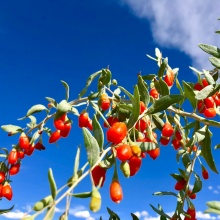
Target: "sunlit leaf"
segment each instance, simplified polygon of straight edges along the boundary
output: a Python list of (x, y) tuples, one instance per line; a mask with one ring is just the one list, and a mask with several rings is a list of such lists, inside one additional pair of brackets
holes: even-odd
[(101, 74), (102, 72), (102, 70), (98, 71), (90, 75), (86, 82), (86, 87), (80, 92), (79, 97), (80, 98), (86, 93), (88, 88), (95, 78)]
[(82, 192), (84, 193), (80, 193), (68, 194), (71, 196), (78, 198), (87, 198), (91, 197), (92, 193), (93, 192)]
[(7, 125), (2, 125), (1, 127), (4, 131), (9, 133), (9, 132), (13, 134), (14, 134), (18, 133), (22, 131), (22, 128), (19, 126), (9, 124)]
[(97, 119), (96, 115), (95, 114), (92, 120), (93, 130), (93, 132), (94, 136), (97, 141), (99, 145), (100, 150), (101, 149), (103, 148), (104, 140), (104, 134), (101, 126)]
[(35, 203), (35, 204), (33, 208), (33, 210), (38, 211), (40, 211), (47, 206), (53, 202), (53, 199), (51, 195), (50, 195), (46, 197)]
[(205, 204), (209, 207), (206, 211), (205, 209), (205, 213), (213, 213), (219, 215), (220, 215), (220, 201), (210, 201)]
[(36, 113), (40, 112), (44, 110), (48, 111), (48, 110), (45, 106), (41, 104), (38, 104), (33, 106), (27, 111), (26, 116), (27, 117), (35, 113)]
[(204, 44), (199, 44), (198, 46), (204, 51), (209, 54), (212, 55), (217, 58), (220, 58), (220, 49), (215, 46)]
[(10, 212), (12, 209), (13, 211), (14, 206), (13, 204), (13, 206), (7, 209), (0, 209), (0, 213), (1, 215), (5, 213)]
[(67, 83), (65, 81), (61, 80), (61, 82), (65, 88), (66, 92), (66, 101), (68, 101), (69, 97), (69, 87)]
[(140, 75), (138, 77), (138, 88), (140, 95), (142, 101), (144, 102), (145, 106), (148, 106), (150, 99), (150, 98), (147, 85), (144, 81)]
[(170, 93), (170, 92), (169, 88), (165, 81), (161, 78), (159, 78), (160, 93), (161, 95), (166, 96), (164, 95), (169, 95)]
[(163, 210), (160, 210), (156, 208), (152, 205), (150, 203), (151, 208), (157, 213), (161, 216), (163, 216), (170, 219), (170, 218), (166, 213), (165, 214)]
[(97, 141), (89, 131), (87, 128), (82, 128), (84, 140), (84, 142), (86, 149), (89, 163), (91, 167), (98, 161), (100, 152), (100, 149)]
[(158, 77), (160, 77), (158, 78), (163, 77), (165, 69), (166, 69), (168, 62), (168, 58), (165, 58), (162, 63), (160, 67), (158, 73)]
[(133, 95), (128, 91), (124, 88), (120, 86), (117, 87), (126, 94), (129, 98), (131, 101), (133, 99)]
[(152, 104), (149, 108), (147, 112), (149, 114), (153, 114), (157, 112), (162, 111), (166, 109), (170, 106), (181, 101), (184, 97), (185, 96), (179, 95), (166, 95), (155, 101), (156, 102)]
[(131, 213), (132, 219), (133, 220), (139, 220), (139, 219), (135, 214)]
[(48, 173), (48, 178), (50, 186), (51, 194), (53, 199), (55, 199), (57, 194), (57, 188), (56, 183), (54, 179), (52, 170), (50, 167)]
[(202, 155), (209, 166), (211, 170), (212, 170), (217, 173), (218, 173), (214, 160), (212, 155), (211, 146), (211, 133), (207, 127), (205, 134), (205, 137), (203, 141), (202, 139), (201, 145), (201, 149)]
[(71, 110), (71, 105), (65, 100), (63, 100), (58, 104), (56, 113), (54, 117), (54, 121), (55, 120), (59, 118), (64, 114)]
[(162, 191), (160, 192), (156, 192), (152, 194), (155, 195), (160, 196), (167, 195), (171, 195), (177, 197), (178, 195), (176, 193), (167, 191)]
[(196, 107), (196, 103), (195, 94), (193, 90), (189, 84), (184, 81), (183, 82), (184, 94), (185, 96), (190, 102), (194, 110)]
[(220, 68), (220, 59), (219, 58), (211, 57), (210, 56), (209, 60), (212, 64), (214, 66), (218, 68), (219, 70)]
[(200, 91), (197, 92), (195, 97), (196, 97), (197, 100), (202, 100), (208, 97), (211, 92), (212, 92), (214, 87), (212, 86), (214, 85), (209, 85), (207, 86)]

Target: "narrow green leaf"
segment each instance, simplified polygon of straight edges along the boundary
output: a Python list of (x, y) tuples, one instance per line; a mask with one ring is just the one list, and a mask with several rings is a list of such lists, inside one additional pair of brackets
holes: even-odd
[(142, 79), (145, 80), (152, 80), (157, 76), (154, 74), (150, 74), (142, 76)]
[(126, 94), (129, 98), (131, 101), (133, 99), (133, 95), (128, 91), (124, 88), (120, 86), (117, 87)]
[(208, 201), (210, 202), (206, 202), (206, 204), (209, 208), (216, 209), (220, 211), (220, 201)]
[(186, 126), (182, 129), (191, 129), (195, 127), (196, 123), (194, 120), (193, 122), (186, 124)]
[(200, 191), (201, 191), (202, 187), (202, 182), (199, 176), (195, 173), (194, 172), (195, 178), (195, 180), (194, 185), (192, 191), (192, 193), (196, 193)]
[(91, 167), (97, 162), (99, 158), (100, 152), (99, 146), (97, 141), (92, 135), (87, 128), (82, 128), (84, 140), (84, 142), (86, 149), (89, 163)]
[(162, 63), (160, 67), (158, 73), (158, 77), (160, 77), (158, 78), (163, 77), (165, 69), (166, 69), (168, 62), (168, 58), (165, 58)]
[(48, 102), (51, 103), (56, 107), (57, 107), (57, 101), (56, 103), (55, 99), (49, 97), (45, 97)]
[(139, 220), (139, 219), (135, 214), (131, 213), (132, 219), (133, 220)]
[(69, 194), (71, 196), (78, 198), (87, 198), (91, 197), (92, 193), (93, 192), (85, 192), (81, 193)]
[(139, 75), (138, 78), (138, 89), (140, 93), (141, 100), (144, 102), (145, 106), (149, 106), (148, 105), (150, 101), (150, 98), (147, 85), (144, 81), (142, 77)]
[(44, 110), (48, 111), (48, 110), (45, 106), (41, 104), (38, 104), (33, 106), (27, 111), (26, 116), (27, 117), (35, 113), (40, 112)]
[(7, 209), (0, 209), (0, 215), (5, 214), (3, 213), (11, 212), (9, 211), (13, 210), (14, 206), (13, 204), (13, 206)]
[(200, 91), (197, 92), (195, 98), (198, 100), (202, 100), (208, 97), (211, 92), (212, 92), (214, 87), (212, 86), (214, 85), (209, 85), (207, 86)]
[(88, 88), (96, 77), (100, 75), (102, 72), (102, 70), (98, 71), (90, 75), (86, 82), (86, 86), (80, 93), (78, 97), (80, 98), (86, 93)]
[(157, 192), (153, 193), (153, 195), (162, 196), (167, 195), (171, 195), (177, 197), (179, 196), (176, 194), (177, 193), (166, 191), (160, 191), (162, 192)]
[(13, 134), (14, 134), (18, 133), (22, 131), (22, 128), (19, 126), (9, 124), (7, 125), (2, 125), (1, 127), (5, 132), (9, 132)]
[(205, 76), (206, 79), (210, 85), (214, 85), (215, 84), (215, 80), (214, 80), (212, 75), (211, 75), (209, 71), (203, 70), (203, 72)]
[(155, 101), (156, 102), (152, 104), (149, 108), (147, 112), (149, 114), (154, 114), (154, 113), (162, 111), (166, 109), (170, 106), (181, 101), (184, 97), (185, 96), (179, 95), (166, 95)]
[(209, 54), (217, 58), (220, 58), (220, 49), (215, 46), (204, 44), (199, 44), (198, 46), (204, 51)]
[(215, 149), (219, 149), (220, 148), (220, 144), (218, 144), (213, 148)]
[(179, 174), (170, 174), (174, 179), (178, 181), (183, 179), (183, 177)]
[(152, 117), (153, 121), (157, 128), (161, 131), (164, 124), (164, 122), (157, 114), (153, 114)]
[(220, 68), (220, 59), (219, 58), (211, 57), (210, 56), (209, 60), (212, 64), (214, 66), (218, 68), (219, 70)]
[(52, 170), (50, 167), (48, 173), (48, 178), (50, 186), (51, 194), (52, 198), (55, 200), (57, 193), (57, 188), (56, 183), (54, 179)]
[(78, 146), (76, 153), (74, 164), (74, 173), (73, 171), (75, 177), (76, 176), (77, 176), (78, 169), (79, 169), (80, 155), (80, 147)]
[(99, 145), (100, 150), (104, 149), (103, 148), (104, 140), (104, 134), (101, 126), (97, 119), (96, 115), (95, 114), (92, 120), (93, 130), (93, 132), (94, 136), (97, 141)]
[(115, 162), (115, 158), (113, 154), (110, 155), (106, 157), (108, 158), (106, 158), (99, 163), (99, 167), (100, 166), (107, 169), (111, 168), (114, 164)]
[(112, 75), (110, 70), (108, 69), (102, 69), (102, 75), (101, 76), (102, 80), (101, 80), (104, 86), (105, 85), (109, 85), (109, 84), (111, 80)]
[(132, 111), (130, 118), (127, 124), (128, 129), (129, 129), (134, 126), (134, 125), (138, 119), (138, 118), (140, 114), (140, 98), (139, 91), (137, 85), (134, 88), (134, 96), (131, 101), (132, 101), (133, 108)]
[(160, 210), (156, 208), (152, 205), (150, 203), (151, 208), (157, 213), (161, 216), (163, 216), (169, 219), (171, 218), (165, 213), (164, 212), (163, 210)]
[(203, 141), (202, 140), (202, 145), (201, 149), (202, 155), (209, 166), (211, 170), (212, 170), (217, 173), (218, 173), (212, 154), (211, 147), (211, 133), (207, 127), (205, 134), (205, 137)]
[(109, 220), (120, 220), (119, 216), (117, 214), (107, 207), (107, 210), (110, 216)]
[(182, 162), (184, 166), (186, 169), (191, 165), (191, 161), (189, 157), (189, 155), (190, 154), (186, 153), (182, 155)]
[(66, 101), (68, 101), (69, 97), (69, 87), (67, 83), (65, 81), (61, 80), (61, 82), (65, 88), (66, 92)]
[(196, 107), (196, 103), (195, 94), (193, 90), (189, 84), (184, 81), (183, 82), (184, 94), (185, 96), (190, 102), (194, 110)]
[(211, 213), (215, 214), (220, 215), (220, 210), (210, 208), (206, 210), (205, 209), (204, 213)]
[(164, 95), (169, 95), (170, 93), (170, 92), (169, 88), (165, 81), (161, 78), (159, 78), (160, 93), (161, 95), (166, 96)]

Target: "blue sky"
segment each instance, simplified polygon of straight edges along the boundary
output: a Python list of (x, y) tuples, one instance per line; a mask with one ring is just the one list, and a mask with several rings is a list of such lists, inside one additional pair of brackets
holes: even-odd
[[(207, 55), (198, 48), (198, 43), (204, 43), (216, 45), (220, 42), (218, 37), (214, 32), (219, 29), (219, 14), (220, 2), (216, 0), (208, 0), (204, 3), (187, 0), (183, 2), (178, 0), (170, 5), (169, 0), (156, 1), (134, 0), (88, 1), (43, 1), (21, 1), (0, 2), (0, 65), (1, 119), (1, 125), (8, 124), (18, 124), (24, 127), (27, 121), (18, 121), (33, 104), (47, 104), (45, 97), (52, 97), (59, 101), (65, 98), (65, 92), (60, 80), (66, 81), (70, 87), (70, 99), (75, 99), (85, 84), (86, 80), (90, 74), (109, 65), (113, 75), (117, 79), (119, 84), (131, 91), (137, 79), (137, 74), (141, 71), (143, 75), (157, 72), (157, 67), (155, 63), (146, 57), (146, 53), (154, 56), (155, 47), (160, 48), (164, 56), (169, 57), (169, 63), (172, 68), (180, 67), (179, 80), (196, 81), (196, 77), (188, 67), (193, 66), (199, 70), (211, 68)], [(103, 200), (101, 210), (97, 213), (91, 213), (88, 208), (89, 200), (77, 199), (72, 200), (70, 219), (94, 220), (99, 218), (108, 219), (106, 207), (112, 209), (120, 215), (121, 219), (130, 219), (130, 212), (135, 212), (143, 220), (157, 219), (157, 215), (152, 211), (149, 204), (156, 206), (159, 202), (167, 213), (174, 210), (175, 202), (174, 198), (151, 196), (155, 191), (166, 190), (172, 190), (175, 182), (168, 174), (176, 172), (175, 151), (170, 146), (161, 148), (161, 155), (156, 161), (146, 158), (139, 173), (135, 177), (126, 179), (120, 174), (120, 179), (124, 193), (124, 199), (119, 205), (113, 204), (109, 198), (108, 192), (112, 171), (110, 170), (105, 185), (101, 190)], [(12, 185), (14, 192), (13, 200), (9, 202), (5, 200), (1, 200), (1, 208), (6, 208), (15, 204), (13, 212), (0, 217), (0, 219), (18, 219), (26, 212), (30, 211), (30, 207), (37, 201), (50, 193), (47, 181), (47, 171), (51, 166), (59, 189), (71, 175), (75, 153), (77, 146), (82, 145), (82, 166), (86, 159), (81, 130), (77, 128), (77, 117), (72, 115), (73, 125), (70, 138), (59, 140), (59, 147), (45, 143), (46, 151), (34, 152), (33, 156), (24, 158), (19, 174), (13, 177)], [(204, 182), (203, 191), (198, 194), (195, 202), (201, 219), (210, 219), (212, 217), (201, 214), (206, 208), (205, 202), (209, 200), (219, 200), (220, 186), (219, 176), (210, 171), (210, 181)], [(11, 149), (11, 145), (17, 141), (17, 136), (8, 138), (6, 133), (1, 131), (1, 146)], [(75, 191), (90, 191), (90, 182), (87, 178)], [(65, 203), (60, 203), (57, 208), (57, 217), (65, 207)], [(218, 168), (220, 167), (218, 160), (219, 154), (216, 150), (215, 155)], [(213, 146), (218, 142), (217, 138), (213, 138)], [(39, 118), (43, 118), (44, 114), (39, 114)], [(213, 216), (212, 220), (218, 218)]]

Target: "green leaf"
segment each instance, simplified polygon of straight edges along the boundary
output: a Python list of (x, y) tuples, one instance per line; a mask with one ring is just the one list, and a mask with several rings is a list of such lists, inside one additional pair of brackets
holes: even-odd
[(179, 196), (176, 194), (177, 193), (166, 191), (160, 191), (162, 192), (157, 192), (153, 193), (153, 195), (162, 196), (167, 195), (171, 195), (177, 197)]
[(170, 174), (175, 180), (179, 181), (183, 179), (183, 177), (179, 174)]
[(126, 94), (129, 98), (131, 101), (133, 99), (133, 95), (128, 91), (124, 88), (120, 86), (117, 87)]
[(217, 168), (216, 168), (212, 154), (211, 147), (211, 133), (207, 127), (205, 134), (205, 137), (203, 141), (202, 140), (202, 144), (201, 151), (202, 155), (209, 166), (211, 170), (212, 170), (217, 173), (218, 173)]
[(154, 74), (150, 74), (142, 76), (142, 79), (145, 80), (152, 80), (157, 76)]
[(204, 51), (209, 54), (217, 58), (220, 58), (220, 49), (215, 46), (204, 44), (199, 44), (198, 46)]
[(169, 88), (165, 81), (161, 78), (159, 78), (160, 93), (161, 95), (166, 96), (164, 95), (169, 95), (170, 93), (170, 92)]
[(81, 193), (69, 194), (71, 196), (78, 198), (87, 198), (91, 197), (92, 193), (93, 192), (85, 192)]
[(9, 212), (14, 208), (14, 204), (13, 206), (7, 209), (0, 209), (0, 215), (1, 215), (5, 213)]
[(212, 86), (214, 85), (209, 85), (207, 86), (200, 91), (197, 92), (195, 98), (198, 100), (202, 100), (208, 97), (211, 92), (212, 92), (214, 87)]
[(99, 167), (100, 166), (107, 169), (111, 168), (114, 164), (115, 162), (115, 158), (113, 154), (108, 155), (104, 160), (103, 160), (99, 163)]
[(120, 220), (119, 216), (117, 214), (107, 207), (107, 210), (109, 214), (110, 215), (109, 220)]
[(56, 103), (55, 99), (49, 97), (45, 97), (48, 102), (51, 103), (56, 107), (57, 107), (57, 101)]
[(127, 128), (129, 129), (134, 126), (134, 125), (137, 121), (140, 114), (140, 100), (139, 91), (137, 85), (134, 88), (134, 96), (131, 101), (132, 101), (132, 105), (133, 107), (131, 115), (129, 120), (127, 124)]
[(202, 182), (200, 178), (197, 174), (193, 174), (195, 175), (195, 180), (194, 185), (192, 191), (192, 193), (196, 193), (200, 191), (201, 191), (202, 187)]
[(161, 131), (164, 124), (164, 122), (157, 114), (153, 114), (152, 117), (153, 121), (157, 128)]
[(159, 145), (153, 142), (136, 142), (135, 144), (139, 146), (140, 147), (142, 152), (149, 151), (147, 150), (152, 150), (159, 147)]
[(39, 130), (35, 131), (31, 139), (30, 144), (30, 145), (34, 143), (40, 136), (39, 132), (37, 131)]
[(219, 70), (220, 68), (220, 59), (219, 58), (211, 57), (210, 56), (209, 60), (212, 64), (214, 66), (218, 68)]
[(166, 109), (170, 106), (181, 101), (184, 97), (185, 96), (179, 95), (166, 95), (155, 101), (156, 102), (152, 104), (149, 108), (147, 112), (149, 114), (153, 114), (157, 112), (162, 111)]
[(210, 201), (205, 204), (210, 208), (206, 210), (205, 209), (205, 213), (212, 213), (220, 215), (220, 201)]
[(104, 139), (104, 134), (101, 126), (97, 119), (96, 115), (94, 115), (92, 122), (93, 128), (93, 132), (94, 136), (97, 141), (99, 145), (100, 150), (103, 149)]
[(41, 104), (38, 104), (33, 106), (27, 111), (26, 116), (27, 117), (35, 113), (40, 112), (44, 110), (48, 111), (48, 110), (45, 106)]
[(48, 173), (48, 178), (50, 186), (51, 194), (53, 199), (55, 200), (57, 193), (57, 188), (56, 183), (54, 179), (52, 170), (50, 167)]
[(161, 210), (156, 208), (152, 205), (150, 203), (151, 208), (157, 213), (161, 216), (163, 216), (169, 219), (171, 218), (165, 213), (164, 212), (161, 208)]
[(78, 97), (80, 98), (86, 93), (88, 88), (91, 84), (94, 79), (98, 76), (102, 74), (102, 70), (101, 70), (99, 71), (98, 71), (90, 75), (86, 82), (86, 86), (80, 93)]
[(145, 106), (148, 106), (150, 99), (150, 98), (147, 85), (144, 81), (142, 77), (139, 75), (138, 78), (138, 89), (140, 93), (140, 97), (143, 102), (144, 102)]
[(71, 110), (71, 106), (66, 100), (62, 100), (58, 105), (57, 107), (57, 111), (54, 117), (54, 121), (55, 120), (59, 118), (64, 114)]
[(73, 171), (75, 177), (76, 175), (77, 177), (77, 173), (79, 168), (80, 154), (80, 147), (78, 147), (77, 150), (74, 163), (74, 173)]
[(196, 107), (196, 103), (195, 94), (193, 90), (189, 84), (184, 81), (183, 82), (184, 94), (185, 96), (190, 102), (194, 110)]
[(7, 125), (2, 125), (1, 128), (6, 132), (8, 132), (12, 134), (16, 134), (22, 131), (22, 128), (19, 126), (9, 124)]
[(109, 85), (109, 84), (111, 80), (112, 75), (110, 70), (108, 69), (102, 69), (101, 81), (103, 85)]
[(47, 206), (53, 202), (53, 199), (51, 195), (48, 196), (42, 199), (36, 203), (35, 204), (33, 208), (33, 210), (38, 211), (40, 211)]
[(139, 219), (135, 214), (131, 213), (132, 219), (133, 220), (139, 220)]
[(66, 92), (66, 101), (68, 101), (69, 97), (69, 87), (67, 83), (65, 81), (61, 80), (61, 82), (65, 88)]
[(82, 128), (84, 140), (84, 142), (86, 149), (89, 163), (92, 168), (93, 166), (96, 162), (97, 162), (99, 158), (100, 152), (99, 146), (97, 141), (92, 135), (87, 128)]
[(206, 79), (210, 85), (214, 85), (215, 84), (215, 80), (214, 80), (212, 75), (211, 75), (209, 71), (203, 70), (203, 72), (205, 76)]
[(190, 154), (186, 153), (182, 155), (182, 162), (184, 166), (186, 169), (191, 165), (191, 161), (189, 157), (189, 155)]
[(158, 73), (158, 77), (160, 77), (158, 78), (163, 77), (165, 69), (166, 69), (168, 62), (168, 58), (165, 58), (162, 63), (160, 67)]
[(215, 149), (219, 149), (220, 148), (220, 144), (218, 144), (213, 148)]

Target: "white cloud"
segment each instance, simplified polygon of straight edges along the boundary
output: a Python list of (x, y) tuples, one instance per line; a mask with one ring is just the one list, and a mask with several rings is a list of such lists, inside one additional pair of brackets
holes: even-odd
[(211, 190), (214, 188), (211, 186), (209, 186), (208, 189)]
[(80, 218), (86, 218), (90, 217), (90, 215), (89, 211), (85, 210), (83, 211), (79, 211), (74, 213), (74, 216)]
[(156, 43), (161, 46), (176, 48), (190, 56), (193, 62), (193, 66), (199, 69), (208, 69), (213, 68), (208, 60), (209, 55), (202, 51), (197, 45), (200, 43), (209, 44), (218, 46), (220, 35), (213, 32), (220, 29), (220, 21), (216, 20), (220, 17), (219, 13), (220, 1), (218, 0), (195, 1), (189, 0), (174, 0), (171, 5), (169, 0), (162, 0), (158, 1), (152, 0), (121, 0), (121, 4), (129, 6), (129, 7), (137, 17), (148, 19), (151, 25), (152, 33)]
[(14, 210), (16, 211), (12, 211), (7, 213), (2, 214), (5, 218), (12, 219), (20, 219), (26, 216), (30, 216), (25, 212), (23, 212), (19, 210)]
[(216, 219), (216, 217), (212, 216), (211, 215), (206, 213), (205, 215), (203, 212), (199, 211), (195, 213), (197, 214), (196, 215), (197, 219)]

